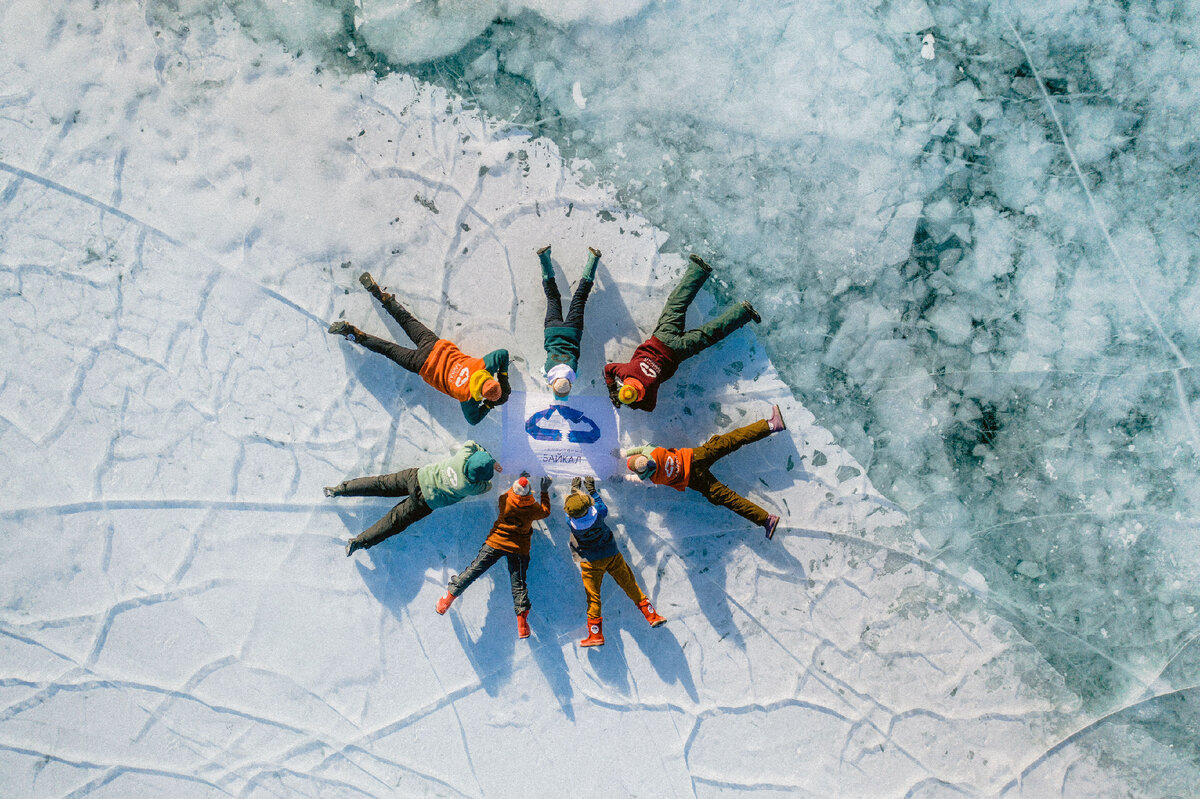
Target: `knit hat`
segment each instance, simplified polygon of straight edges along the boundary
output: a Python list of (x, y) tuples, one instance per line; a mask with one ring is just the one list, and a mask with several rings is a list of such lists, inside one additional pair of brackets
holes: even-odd
[(565, 377), (560, 377), (550, 382), (550, 386), (556, 397), (560, 398), (565, 397), (570, 393), (572, 386), (571, 381)]
[(645, 454), (638, 453), (628, 457), (626, 463), (629, 470), (640, 476), (649, 471), (653, 463)]
[(631, 404), (640, 400), (644, 395), (644, 388), (640, 382), (632, 378), (626, 378), (617, 393), (619, 401), (625, 404)]
[(565, 499), (563, 507), (566, 514), (572, 518), (579, 518), (585, 515), (593, 503), (590, 497), (581, 493), (572, 493)]
[(502, 388), (497, 380), (490, 378), (483, 382), (481, 389), (482, 396), (489, 402), (497, 402), (502, 397)]
[(470, 455), (465, 462), (464, 473), (469, 481), (475, 484), (487, 482), (494, 472), (495, 460), (490, 454), (483, 450), (478, 450)]
[(531, 491), (531, 487), (529, 481), (526, 477), (522, 476), (516, 481), (512, 485), (511, 491), (518, 496), (528, 496)]

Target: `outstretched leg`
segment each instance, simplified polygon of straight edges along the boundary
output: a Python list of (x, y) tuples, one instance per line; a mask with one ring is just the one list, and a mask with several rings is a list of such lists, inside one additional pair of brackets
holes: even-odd
[(768, 420), (759, 420), (752, 423), (720, 435), (714, 435), (702, 445), (693, 449), (693, 464), (705, 468), (710, 466), (719, 459), (735, 451), (745, 445), (762, 439), (771, 434), (770, 424)]
[(607, 559), (596, 561), (580, 561), (581, 575), (587, 601), (587, 616), (590, 619), (602, 617), (601, 589), (603, 578), (606, 572)]
[(343, 482), (336, 486), (325, 490), (328, 496), (361, 496), (406, 497), (419, 491), (416, 468), (409, 468), (395, 473), (357, 478)]
[(573, 295), (564, 324), (578, 330), (583, 330), (585, 307), (586, 303), (594, 284), (596, 267), (598, 260), (601, 256), (600, 252), (594, 248), (589, 248), (589, 259), (582, 276)]
[(622, 555), (618, 554), (611, 559), (606, 567), (608, 572), (627, 595), (635, 604), (639, 604), (648, 598), (638, 584), (635, 576)]
[(515, 612), (519, 615), (527, 611), (531, 608), (527, 587), (527, 572), (530, 560), (530, 556), (517, 553), (507, 553), (507, 564), (509, 572)]
[(369, 350), (384, 355), (408, 371), (419, 374), (421, 368), (433, 347), (433, 342), (427, 342), (426, 346), (414, 349), (405, 347), (390, 341), (369, 334), (341, 320), (332, 324), (329, 329), (330, 333), (343, 336)]
[(728, 308), (715, 319), (695, 329), (686, 331), (670, 344), (683, 360), (688, 358), (717, 343), (751, 321), (759, 321), (757, 313), (748, 302), (743, 302)]
[(711, 273), (711, 267), (696, 255), (691, 255), (689, 263), (679, 283), (669, 296), (654, 330), (654, 336), (673, 347), (673, 340), (683, 334), (686, 311)]
[(456, 597), (462, 594), (466, 588), (495, 564), (505, 553), (483, 544), (474, 560), (465, 570), (449, 579), (448, 591), (451, 595)]
[(379, 301), (384, 308), (402, 328), (410, 339), (417, 345), (417, 349), (431, 348), (438, 338), (430, 329), (417, 319), (397, 301), (394, 294), (382, 291), (369, 272), (364, 272), (360, 277), (360, 282), (369, 293)]
[(697, 470), (693, 461), (693, 470), (689, 483), (689, 487), (699, 492), (712, 504), (725, 507), (758, 526), (764, 526), (767, 522), (769, 515), (765, 510), (753, 502), (739, 495), (727, 486), (717, 480), (705, 469)]
[(419, 495), (409, 497), (396, 505), (375, 524), (348, 542), (347, 555), (358, 549), (367, 549), (403, 531), (413, 523), (431, 514), (432, 510)]

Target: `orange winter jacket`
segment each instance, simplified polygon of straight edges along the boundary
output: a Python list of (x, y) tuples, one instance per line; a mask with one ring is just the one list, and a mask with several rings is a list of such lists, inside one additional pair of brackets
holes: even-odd
[(529, 554), (533, 522), (547, 517), (551, 514), (549, 492), (541, 492), (540, 503), (534, 499), (532, 492), (524, 497), (517, 496), (510, 490), (498, 497), (499, 514), (485, 543), (489, 547), (507, 553)]
[(649, 455), (657, 465), (650, 479), (653, 483), (674, 488), (682, 492), (687, 488), (690, 477), (693, 452), (692, 448), (667, 449), (662, 447), (656, 447)]
[[(429, 385), (461, 402), (465, 402), (472, 399), (472, 376), (485, 368), (484, 360), (466, 355), (454, 344), (447, 339), (439, 339), (422, 366), (419, 374)], [(476, 380), (477, 384), (483, 380)]]

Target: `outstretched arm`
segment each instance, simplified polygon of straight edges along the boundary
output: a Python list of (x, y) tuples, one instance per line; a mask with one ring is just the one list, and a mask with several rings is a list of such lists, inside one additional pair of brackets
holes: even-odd
[(620, 408), (621, 403), (618, 397), (618, 388), (615, 381), (613, 370), (614, 364), (606, 364), (603, 372), (608, 391), (609, 396), (612, 403), (616, 408)]

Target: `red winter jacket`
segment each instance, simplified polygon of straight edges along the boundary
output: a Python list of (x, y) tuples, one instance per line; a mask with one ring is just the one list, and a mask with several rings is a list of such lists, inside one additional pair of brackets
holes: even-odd
[(644, 396), (637, 401), (629, 404), (629, 407), (651, 412), (656, 406), (657, 396), (660, 385), (673, 376), (682, 361), (673, 350), (653, 335), (635, 350), (631, 359), (625, 363), (608, 363), (604, 369), (604, 377), (612, 400), (618, 408), (622, 403), (617, 399), (617, 379), (633, 378), (644, 386)]

